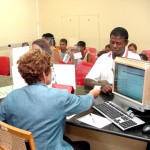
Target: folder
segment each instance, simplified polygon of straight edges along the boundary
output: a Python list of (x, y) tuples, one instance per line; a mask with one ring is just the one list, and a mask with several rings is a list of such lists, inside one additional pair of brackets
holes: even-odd
[(52, 84), (52, 88), (64, 89), (68, 90), (68, 92), (73, 94), (74, 93), (74, 89), (73, 86), (66, 85), (58, 84)]

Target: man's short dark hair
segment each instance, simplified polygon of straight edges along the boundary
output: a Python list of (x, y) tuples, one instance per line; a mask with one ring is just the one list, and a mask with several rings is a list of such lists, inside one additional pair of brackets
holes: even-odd
[(125, 28), (121, 27), (117, 27), (115, 28), (111, 31), (110, 35), (111, 37), (111, 35), (124, 37), (124, 39), (128, 40), (128, 32)]
[(64, 38), (59, 41), (61, 42), (65, 42), (63, 43), (67, 44), (67, 40)]
[(97, 54), (98, 58), (99, 57), (104, 54), (108, 52), (106, 51), (102, 50), (104, 51), (99, 51)]
[(77, 46), (86, 47), (86, 43), (84, 41), (80, 41), (75, 45)]
[(51, 46), (55, 46), (56, 44), (55, 39), (53, 34), (49, 33), (46, 33), (41, 36), (44, 37), (44, 39), (46, 39), (49, 43)]
[(49, 38), (50, 38), (54, 39), (54, 35), (50, 33), (46, 33), (42, 35), (42, 37)]

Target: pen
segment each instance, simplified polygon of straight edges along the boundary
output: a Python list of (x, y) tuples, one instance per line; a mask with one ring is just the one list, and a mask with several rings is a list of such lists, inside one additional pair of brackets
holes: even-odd
[(95, 122), (93, 118), (91, 112), (90, 115), (94, 124), (95, 124)]

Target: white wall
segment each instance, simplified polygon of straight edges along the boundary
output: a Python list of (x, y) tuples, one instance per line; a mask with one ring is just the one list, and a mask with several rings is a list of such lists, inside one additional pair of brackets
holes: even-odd
[(1, 20), (0, 25), (0, 46), (5, 46), (9, 44), (13, 44), (20, 43), (27, 41), (31, 41), (36, 39), (38, 35), (37, 28), (37, 17), (36, 4), (36, 0), (0, 0), (0, 16)]
[[(63, 23), (62, 19), (64, 16), (72, 19), (75, 16), (79, 17), (82, 16), (98, 16), (98, 29), (97, 31), (99, 35), (98, 40), (96, 36), (97, 43), (95, 44), (97, 49), (100, 50), (109, 42), (109, 35), (111, 30), (115, 27), (120, 26), (124, 27), (128, 30), (129, 34), (129, 43), (133, 42), (137, 44), (138, 48), (138, 52), (144, 49), (150, 49), (150, 29), (149, 31), (150, 23), (150, 1), (148, 0), (104, 0), (54, 0), (38, 0), (39, 16), (40, 36), (46, 32), (50, 32), (54, 34), (58, 42), (60, 38), (65, 36), (63, 33), (63, 29), (62, 25)], [(68, 27), (68, 32), (66, 35), (70, 34), (69, 38), (74, 37), (74, 31), (78, 31), (77, 35), (76, 39), (81, 40), (80, 34), (82, 34), (78, 30), (78, 23), (74, 23), (74, 27), (72, 33)], [(84, 27), (87, 32), (84, 32), (85, 36), (83, 37), (87, 37), (87, 46), (93, 46), (93, 44), (89, 40), (89, 32), (93, 31), (93, 29), (95, 33), (95, 28), (90, 28), (88, 25)]]
[[(104, 0), (54, 0), (38, 0), (38, 13), (39, 19), (37, 19), (36, 6), (36, 0), (1, 0), (0, 11), (1, 24), (0, 25), (0, 46), (5, 46), (9, 44), (20, 43), (27, 41), (31, 41), (35, 40), (38, 36), (38, 30), (40, 38), (43, 33), (50, 32), (55, 35), (57, 43), (61, 38), (65, 37), (70, 41), (70, 45), (74, 45), (78, 40), (85, 40), (88, 46), (96, 47), (100, 51), (109, 41), (109, 36), (110, 32), (114, 27), (118, 26), (122, 26), (126, 28), (129, 32), (129, 41), (137, 44), (138, 48), (138, 52), (144, 49), (150, 49), (150, 29), (149, 31), (150, 23), (150, 1), (148, 0)], [(64, 18), (68, 19), (68, 26), (67, 24), (64, 20)], [(63, 26), (65, 22), (67, 25)], [(70, 18), (72, 22), (69, 22)]]

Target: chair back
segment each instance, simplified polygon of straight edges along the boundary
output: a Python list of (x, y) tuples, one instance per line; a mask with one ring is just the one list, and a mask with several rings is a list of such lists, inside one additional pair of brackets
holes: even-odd
[(52, 88), (65, 89), (70, 93), (74, 94), (74, 90), (73, 86), (68, 85), (56, 84), (52, 84)]
[(94, 64), (96, 62), (97, 58), (97, 56), (92, 53), (91, 52), (92, 58), (92, 63)]
[(33, 137), (31, 132), (20, 129), (7, 124), (1, 121), (0, 122), (0, 150), (36, 150)]
[(56, 50), (60, 50), (60, 46), (55, 46)]
[(79, 85), (84, 85), (84, 81), (85, 77), (91, 69), (93, 66), (93, 64), (88, 62), (81, 62), (77, 65), (76, 69), (76, 73), (75, 71), (76, 75), (76, 84)]
[(97, 55), (97, 53), (96, 48), (86, 47), (86, 50), (91, 53), (95, 55)]
[(141, 52), (147, 56), (149, 61), (150, 61), (150, 50), (144, 50)]
[(10, 75), (10, 61), (9, 57), (4, 56), (0, 56), (0, 75)]
[(97, 57), (97, 53), (96, 48), (86, 47), (87, 52), (91, 53), (92, 55), (92, 63), (94, 64), (96, 61)]

